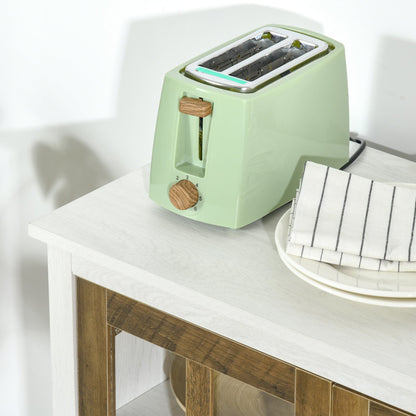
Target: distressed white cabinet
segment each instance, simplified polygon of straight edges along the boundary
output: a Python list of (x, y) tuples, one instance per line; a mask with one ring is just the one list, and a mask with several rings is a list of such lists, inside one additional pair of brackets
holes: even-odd
[[(96, 365), (95, 379), (107, 385), (106, 391), (100, 391), (109, 411), (114, 408), (114, 383), (118, 384), (117, 391), (125, 392), (120, 404), (156, 385), (167, 377), (162, 365), (166, 357), (164, 349), (184, 348), (188, 341), (179, 340), (166, 344), (160, 341), (158, 330), (150, 337), (145, 326), (132, 325), (125, 308), (117, 303), (127, 299), (132, 311), (142, 306), (159, 317), (170, 317), (176, 324), (185, 323), (185, 328), (199, 328), (203, 334), (212, 334), (220, 344), (226, 340), (242, 348), (234, 358), (229, 358), (230, 366), (219, 365), (207, 352), (208, 362), (186, 348), (182, 353), (189, 361), (189, 379), (195, 378), (196, 391), (189, 390), (190, 403), (196, 403), (207, 394), (205, 382), (215, 376), (215, 372), (228, 372), (233, 377), (275, 394), (289, 394), (285, 400), (294, 402), (296, 415), (307, 415), (305, 404), (318, 382), (318, 390), (329, 395), (329, 405), (319, 412), (333, 411), (342, 416), (340, 402), (347, 394), (334, 393), (338, 388), (372, 398), (368, 403), (384, 403), (410, 413), (416, 413), (416, 309), (394, 309), (355, 303), (324, 293), (295, 277), (281, 262), (274, 243), (274, 229), (286, 206), (241, 230), (231, 230), (200, 223), (178, 216), (159, 207), (148, 198), (148, 166), (76, 200), (30, 225), (30, 235), (48, 244), (52, 351), (55, 415), (77, 415), (81, 403), (93, 403), (78, 379), (86, 356), (90, 367)], [(401, 182), (416, 182), (416, 163), (368, 148), (348, 170), (378, 180)], [(146, 340), (138, 343), (124, 333), (115, 337), (116, 360), (119, 355), (122, 377), (113, 374), (114, 331), (117, 327)], [(78, 346), (98, 341), (99, 359), (95, 362), (84, 347), (77, 351)], [(272, 362), (282, 364), (280, 376), (266, 382)], [(89, 289), (77, 293), (77, 279), (78, 275)], [(266, 364), (252, 367), (253, 357), (265, 357)], [(95, 313), (101, 316), (95, 324), (84, 320)], [(369, 406), (371, 416), (381, 415), (376, 405)], [(153, 361), (155, 370), (146, 369), (146, 363)], [(244, 365), (239, 361), (248, 354)], [(249, 379), (247, 374), (255, 374), (255, 379)], [(235, 362), (242, 367), (238, 373)], [(148, 375), (137, 378), (136, 373)], [(149, 357), (140, 363), (141, 356)], [(151, 347), (148, 341), (160, 347)], [(302, 389), (295, 388), (301, 382)]]

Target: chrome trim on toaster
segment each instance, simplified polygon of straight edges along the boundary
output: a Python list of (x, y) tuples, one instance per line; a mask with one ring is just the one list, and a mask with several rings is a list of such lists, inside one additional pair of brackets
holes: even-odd
[(186, 66), (185, 74), (200, 81), (220, 87), (234, 90), (240, 92), (247, 93), (255, 91), (274, 79), (285, 75), (294, 68), (329, 50), (329, 46), (326, 42), (305, 34), (277, 27), (263, 27), (236, 41), (205, 56)]

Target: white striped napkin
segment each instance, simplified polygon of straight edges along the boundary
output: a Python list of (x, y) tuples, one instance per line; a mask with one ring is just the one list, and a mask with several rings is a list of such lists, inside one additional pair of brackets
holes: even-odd
[(416, 233), (415, 229), (416, 203), (416, 189), (385, 184), (312, 162), (307, 161), (300, 187), (292, 205), (287, 248), (289, 254), (338, 265), (383, 271), (416, 271)]

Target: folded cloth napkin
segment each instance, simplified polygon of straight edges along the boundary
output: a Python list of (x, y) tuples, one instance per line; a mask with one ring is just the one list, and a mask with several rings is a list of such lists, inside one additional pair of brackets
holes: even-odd
[(300, 186), (292, 205), (287, 248), (289, 254), (338, 265), (382, 271), (416, 271), (416, 232), (415, 228), (416, 212), (416, 189), (385, 184), (312, 162), (306, 162)]

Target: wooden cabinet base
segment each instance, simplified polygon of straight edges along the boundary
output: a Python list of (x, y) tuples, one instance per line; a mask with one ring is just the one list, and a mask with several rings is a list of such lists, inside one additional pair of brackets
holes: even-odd
[(409, 414), (334, 384), (327, 380), (199, 327), (136, 301), (77, 277), (77, 305), (79, 416), (115, 416), (114, 336), (116, 330), (122, 330), (182, 356), (186, 359), (186, 416), (214, 416), (215, 391), (213, 387), (214, 371), (234, 378), (294, 405), (295, 416), (403, 416)]
[(323, 416), (330, 416), (331, 404), (331, 384), (329, 381), (296, 368), (296, 388), (295, 411), (295, 416), (314, 416), (318, 415)]
[(332, 416), (344, 416), (348, 415), (361, 416), (368, 416), (369, 408), (369, 403), (368, 399), (356, 393), (349, 391), (338, 386), (333, 386), (333, 409)]

